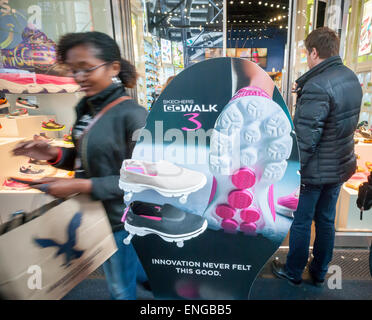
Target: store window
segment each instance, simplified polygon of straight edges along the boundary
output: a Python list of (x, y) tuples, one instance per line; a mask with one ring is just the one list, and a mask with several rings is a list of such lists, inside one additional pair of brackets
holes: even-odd
[(357, 74), (359, 80), (363, 91), (363, 96), (358, 127), (354, 137), (355, 143), (355, 152), (357, 156), (357, 171), (351, 179), (344, 184), (341, 190), (337, 211), (336, 224), (336, 231), (367, 231), (372, 232), (372, 215), (365, 213), (361, 219), (359, 210), (356, 205), (358, 191), (360, 184), (367, 181), (367, 177), (372, 170), (372, 110), (371, 106), (372, 98), (372, 35), (371, 31), (372, 23), (372, 0), (360, 1), (351, 0), (346, 2), (344, 13), (343, 32), (342, 36), (346, 43), (350, 44), (343, 49), (341, 54), (344, 59), (344, 63)]
[(314, 5), (314, 1), (297, 1), (297, 5), (294, 14), (296, 15), (295, 19), (296, 23), (294, 27), (294, 46), (293, 75), (293, 81), (292, 86), (294, 86), (294, 81), (308, 71), (307, 60), (307, 54), (305, 46), (305, 40), (308, 35), (313, 29), (314, 23), (313, 19)]
[(149, 2), (138, 0), (131, 0), (132, 28), (136, 68), (139, 75), (137, 90), (140, 103), (150, 109), (153, 104), (167, 83), (176, 75), (184, 69), (200, 61), (210, 58), (223, 56), (223, 2), (211, 0), (195, 0), (182, 2), (170, 0), (165, 1)]
[(274, 81), (280, 92), (282, 92), (283, 86), (283, 73), (285, 66), (285, 52), (287, 44), (289, 5), (289, 1), (257, 1), (235, 0), (227, 0), (227, 56), (247, 59), (256, 63), (268, 73)]
[(50, 197), (37, 190), (11, 180), (10, 177), (28, 180), (49, 176), (72, 177), (75, 173), (58, 169), (41, 162), (21, 156), (11, 157), (11, 151), (17, 143), (23, 140), (30, 140), (35, 136), (56, 146), (71, 147), (70, 130), (75, 120), (74, 107), (83, 95), (73, 78), (66, 77), (63, 68), (56, 64), (56, 44), (62, 35), (69, 32), (99, 31), (113, 35), (109, 0), (61, 0), (57, 1), (31, 0), (0, 0), (0, 155), (0, 202), (2, 206), (0, 213), (0, 224), (8, 221), (13, 213), (22, 210), (27, 212), (39, 207), (45, 202), (50, 201)]

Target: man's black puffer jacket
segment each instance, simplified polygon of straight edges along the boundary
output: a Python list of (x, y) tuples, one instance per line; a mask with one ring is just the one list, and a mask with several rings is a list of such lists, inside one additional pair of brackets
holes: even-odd
[(327, 59), (313, 68), (297, 80), (297, 101), (294, 122), (301, 158), (301, 181), (305, 184), (331, 184), (344, 182), (352, 176), (356, 169), (356, 158), (354, 152), (354, 141), (353, 137), (358, 121), (362, 97), (362, 91), (361, 86), (354, 72), (346, 67), (338, 55)]

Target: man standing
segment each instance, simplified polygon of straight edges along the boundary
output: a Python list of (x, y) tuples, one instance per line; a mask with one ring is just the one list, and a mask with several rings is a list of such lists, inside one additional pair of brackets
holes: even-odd
[(308, 260), (312, 220), (315, 221), (316, 236), (313, 248), (313, 259), (310, 264), (309, 272), (314, 285), (321, 286), (324, 282), (333, 253), (335, 232), (334, 226), (337, 201), (342, 184), (352, 176), (356, 169), (356, 158), (354, 152), (354, 141), (353, 137), (358, 121), (362, 97), (362, 91), (361, 86), (355, 74), (344, 65), (339, 55), (339, 39), (335, 32), (328, 28), (319, 28), (310, 33), (305, 41), (307, 52), (307, 60), (310, 70), (297, 80), (297, 102), (294, 123), (300, 152), (301, 166), (301, 185), (298, 205), (290, 231), (289, 248), (286, 264), (282, 264), (277, 261), (273, 261), (272, 268), (273, 272), (277, 277), (286, 279), (291, 283), (297, 285), (302, 282), (302, 274)]

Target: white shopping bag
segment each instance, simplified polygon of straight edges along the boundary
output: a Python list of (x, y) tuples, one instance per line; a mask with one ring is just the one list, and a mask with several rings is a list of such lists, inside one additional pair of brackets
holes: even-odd
[(18, 222), (12, 221), (2, 226), (2, 233), (0, 237), (0, 298), (5, 299), (60, 299), (110, 257), (117, 249), (110, 225), (105, 211), (100, 201), (91, 201), (89, 197), (84, 195), (79, 195), (64, 201), (56, 200), (18, 219)]

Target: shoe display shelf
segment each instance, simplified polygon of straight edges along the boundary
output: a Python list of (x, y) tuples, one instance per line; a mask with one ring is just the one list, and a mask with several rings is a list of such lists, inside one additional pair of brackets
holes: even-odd
[(51, 119), (55, 119), (55, 115), (30, 115), (26, 116), (19, 116), (11, 118), (3, 117), (5, 118), (0, 118), (0, 122), (2, 127), (0, 130), (0, 137), (21, 137), (27, 139), (32, 138), (35, 134), (39, 134), (41, 132), (46, 132), (49, 137), (56, 138), (57, 136), (57, 132), (50, 131), (46, 131), (42, 130), (41, 124), (43, 121), (47, 121)]
[[(63, 142), (63, 134), (68, 134), (71, 127), (75, 119), (75, 113), (74, 108), (83, 95), (83, 93), (78, 92), (76, 93), (64, 93), (44, 94), (40, 93), (34, 96), (33, 94), (15, 94), (7, 93), (6, 97), (9, 102), (10, 106), (9, 110), (13, 112), (16, 108), (16, 99), (19, 97), (29, 99), (40, 107), (37, 109), (28, 109), (28, 115), (10, 118), (4, 117), (0, 118), (1, 129), (0, 130), (0, 150), (1, 154), (0, 161), (0, 224), (8, 221), (13, 213), (22, 210), (29, 212), (47, 203), (51, 202), (55, 198), (36, 189), (14, 190), (3, 187), (4, 180), (11, 177), (30, 179), (29, 175), (24, 175), (19, 171), (20, 167), (28, 164), (29, 158), (21, 156), (13, 157), (11, 151), (17, 143), (23, 140), (31, 140), (35, 134), (45, 133), (49, 137), (54, 139), (51, 144), (63, 147), (73, 147), (73, 144), (67, 144)], [(42, 129), (42, 122), (52, 119), (65, 125), (65, 129), (61, 131), (48, 131)], [(44, 176), (67, 177), (71, 178), (68, 171), (48, 167), (43, 174), (37, 178)]]
[(146, 40), (144, 42), (145, 63), (146, 85), (146, 92), (147, 108), (150, 109), (152, 104), (154, 100), (155, 88), (155, 86), (159, 81), (157, 62), (155, 58), (153, 47), (151, 42), (150, 42)]
[[(0, 187), (0, 219), (2, 223), (8, 221), (11, 213), (21, 210), (29, 209), (34, 202), (37, 207), (39, 201), (33, 196), (36, 194), (42, 194), (39, 190), (31, 189), (22, 191), (22, 199), (19, 195), (20, 191), (10, 190), (6, 190)], [(26, 164), (29, 158), (24, 157), (11, 157), (10, 155), (12, 150), (16, 144), (23, 140), (22, 138), (8, 137), (0, 137), (0, 152), (2, 155), (0, 158), (0, 179), (1, 185), (7, 177), (18, 172), (20, 166)]]
[[(346, 183), (342, 186), (336, 208), (336, 231), (345, 232), (372, 232), (372, 212), (364, 212), (362, 221), (360, 218), (360, 211), (357, 206), (356, 203), (359, 191), (346, 187)], [(368, 171), (365, 165), (366, 161), (372, 162), (372, 144), (363, 143), (362, 138), (359, 143), (355, 145), (355, 153), (360, 157), (357, 161), (358, 166)]]

